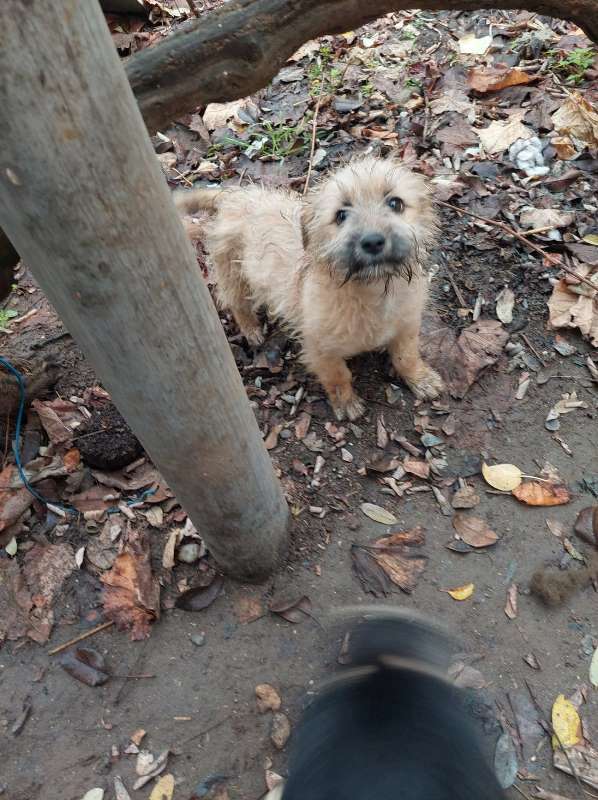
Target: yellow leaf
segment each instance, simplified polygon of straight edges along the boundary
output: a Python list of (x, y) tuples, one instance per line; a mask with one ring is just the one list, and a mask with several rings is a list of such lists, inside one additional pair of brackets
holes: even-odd
[(484, 478), (489, 485), (496, 489), (507, 492), (511, 491), (521, 484), (522, 478), (522, 472), (518, 467), (512, 464), (501, 464), (490, 466), (484, 463), (482, 464), (482, 473)]
[(149, 797), (149, 800), (172, 800), (175, 786), (174, 777), (172, 774), (166, 774), (160, 778), (154, 787)]
[(363, 502), (360, 507), (363, 513), (371, 519), (381, 524), (388, 525), (392, 525), (398, 522), (397, 518), (390, 512), (383, 508), (374, 504), (367, 502)]
[(451, 589), (445, 590), (453, 599), (459, 601), (463, 601), (469, 599), (472, 595), (476, 586), (472, 583), (470, 583), (465, 585)]
[(598, 246), (598, 235), (596, 234), (588, 234), (583, 237), (582, 241), (587, 243), (591, 245)]
[(581, 721), (578, 713), (572, 702), (560, 694), (555, 701), (552, 710), (552, 723), (555, 734), (552, 741), (553, 749), (557, 749), (571, 747), (581, 742)]

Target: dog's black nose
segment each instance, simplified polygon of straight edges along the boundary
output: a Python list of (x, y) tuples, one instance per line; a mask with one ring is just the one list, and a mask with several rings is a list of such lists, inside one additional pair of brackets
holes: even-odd
[(369, 255), (376, 255), (382, 252), (385, 244), (385, 237), (379, 233), (368, 233), (361, 237), (360, 244), (362, 250)]

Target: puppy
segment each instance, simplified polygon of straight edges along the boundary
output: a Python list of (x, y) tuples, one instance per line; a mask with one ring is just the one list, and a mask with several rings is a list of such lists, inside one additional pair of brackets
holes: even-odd
[(461, 703), (461, 693), (445, 678), (450, 654), (447, 636), (418, 617), (395, 610), (378, 608), (368, 612), (369, 617), (352, 632), (350, 642), (351, 665), (317, 695), (305, 713), (293, 740), (288, 779), (282, 791), (282, 800), (395, 800), (402, 798), (414, 800), (504, 800), (504, 795), (492, 770), (484, 757), (476, 734)]
[(232, 312), (242, 333), (254, 347), (264, 341), (256, 311), (262, 307), (289, 327), (302, 345), (302, 361), (323, 385), (337, 418), (354, 420), (364, 412), (364, 405), (352, 387), (352, 375), (345, 361), (362, 352), (388, 348), (394, 369), (418, 398), (435, 398), (443, 388), (441, 378), (421, 357), (419, 347), (420, 322), (427, 293), (427, 281), (423, 271), (426, 252), (438, 229), (426, 181), (394, 160), (365, 157), (348, 163), (319, 184), (304, 200), (289, 192), (251, 186), (241, 189), (202, 189), (175, 193), (175, 203), (183, 213), (192, 214), (203, 208), (217, 212), (207, 242), (215, 273), (218, 303)]

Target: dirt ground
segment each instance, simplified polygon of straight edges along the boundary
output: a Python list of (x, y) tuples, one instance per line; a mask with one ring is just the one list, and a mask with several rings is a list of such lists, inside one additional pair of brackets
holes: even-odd
[[(86, 642), (104, 656), (110, 680), (97, 687), (74, 679), (48, 651), (105, 619), (100, 579), (107, 569), (89, 563), (90, 545), (105, 523), (101, 507), (64, 526), (38, 505), (24, 515), (16, 561), (22, 565), (34, 546), (65, 543), (85, 559), (66, 579), (54, 606), (55, 623), (49, 640), (40, 644), (22, 636), (0, 645), (0, 798), (81, 800), (90, 789), (103, 787), (105, 800), (120, 800), (113, 779), (119, 775), (133, 800), (149, 797), (154, 781), (135, 791), (136, 754), (130, 740), (139, 729), (146, 731), (140, 748), (157, 755), (169, 750), (167, 771), (176, 777), (175, 800), (206, 797), (202, 783), (219, 774), (231, 800), (257, 800), (266, 792), (265, 770), (285, 775), (289, 745), (279, 751), (270, 740), (272, 714), (256, 712), (255, 686), (267, 682), (278, 690), (292, 729), (319, 683), (336, 669), (345, 629), (333, 615), (334, 608), (372, 603), (353, 567), (352, 550), (392, 531), (424, 528), (426, 567), (411, 594), (396, 590), (376, 602), (415, 608), (447, 623), (459, 641), (461, 680), (491, 760), (502, 731), (508, 733), (519, 771), (509, 796), (535, 797), (536, 787), (568, 797), (581, 794), (573, 778), (553, 768), (551, 740), (537, 720), (548, 720), (557, 695), (577, 698), (585, 741), (598, 747), (598, 696), (589, 679), (590, 660), (598, 644), (598, 597), (589, 582), (558, 608), (548, 608), (528, 589), (533, 572), (548, 565), (574, 574), (592, 547), (572, 532), (579, 511), (598, 503), (598, 386), (586, 365), (593, 348), (575, 331), (554, 330), (547, 323), (547, 303), (558, 268), (487, 227), (475, 228), (469, 220), (443, 207), (441, 235), (432, 259), (431, 299), (424, 346), (426, 357), (451, 377), (451, 341), (475, 322), (471, 309), (483, 298), (481, 321), (495, 320), (495, 296), (507, 284), (515, 293), (513, 320), (504, 324), (505, 340), (486, 369), (479, 368), (464, 398), (447, 397), (437, 404), (415, 403), (409, 392), (391, 377), (383, 354), (370, 354), (355, 360), (356, 389), (367, 402), (367, 415), (354, 426), (336, 423), (316, 382), (302, 373), (293, 345), (274, 327), (262, 353), (251, 353), (226, 315), (221, 317), (291, 508), (289, 559), (272, 579), (261, 586), (244, 586), (225, 579), (223, 591), (210, 606), (194, 613), (174, 607), (175, 598), (191, 585), (206, 585), (216, 572), (208, 554), (194, 563), (164, 567), (163, 552), (171, 530), (186, 518), (170, 494), (131, 507), (131, 527), (142, 532), (150, 544), (152, 571), (162, 587), (162, 613), (142, 642), (111, 626)], [(0, 354), (25, 367), (45, 358), (59, 365), (58, 379), (47, 399), (81, 397), (99, 381), (25, 267), (21, 267), (17, 286), (6, 304), (20, 319), (0, 335)], [(572, 494), (569, 503), (551, 507), (532, 507), (490, 487), (480, 475), (481, 462), (515, 464), (527, 475), (556, 473)], [(493, 546), (457, 552), (451, 497), (464, 482), (475, 490), (480, 503), (463, 514), (483, 518), (499, 539)], [(422, 480), (409, 473), (398, 478), (398, 492), (382, 479), (393, 474), (365, 470), (380, 456), (404, 463), (414, 449), (438, 468)], [(96, 473), (81, 465), (77, 488), (62, 475), (43, 481), (43, 490), (54, 501), (72, 502), (77, 490), (97, 488)], [(259, 180), (259, 169), (269, 170), (266, 182), (289, 181), (305, 167), (305, 151), (301, 158), (245, 163)], [(312, 608), (297, 624), (268, 611), (271, 599), (282, 595), (294, 601), (307, 596)], [(552, 205), (573, 207), (583, 221), (596, 186), (595, 174), (587, 172), (584, 199), (556, 193)], [(584, 405), (560, 416), (558, 430), (546, 429), (546, 414), (565, 394), (575, 392)], [(397, 518), (391, 525), (376, 523), (360, 510), (363, 502), (381, 506)], [(459, 602), (445, 591), (473, 583), (472, 596)], [(297, 420), (309, 417), (309, 436), (297, 433)], [(508, 594), (516, 593), (516, 608), (505, 612)], [(493, 215), (484, 193), (478, 210)], [(158, 520), (146, 516), (158, 504), (163, 509)], [(386, 30), (382, 21), (373, 27), (374, 35)], [(329, 150), (330, 166), (341, 145)], [(3, 538), (0, 561), (9, 557)], [(442, 494), (444, 510), (431, 488)], [(441, 440), (425, 445), (425, 435)]]

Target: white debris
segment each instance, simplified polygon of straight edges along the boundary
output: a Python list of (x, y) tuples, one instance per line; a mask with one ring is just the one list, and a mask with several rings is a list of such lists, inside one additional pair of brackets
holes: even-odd
[(529, 139), (519, 139), (512, 144), (509, 149), (509, 158), (518, 168), (525, 172), (528, 177), (537, 177), (545, 175), (550, 172), (550, 168), (546, 166), (543, 154), (543, 144), (538, 137), (533, 137)]

